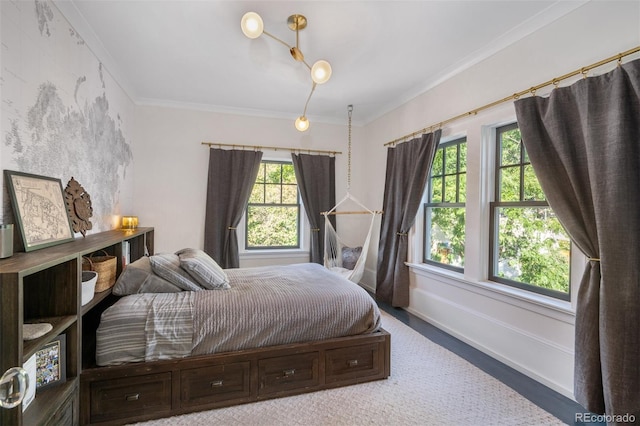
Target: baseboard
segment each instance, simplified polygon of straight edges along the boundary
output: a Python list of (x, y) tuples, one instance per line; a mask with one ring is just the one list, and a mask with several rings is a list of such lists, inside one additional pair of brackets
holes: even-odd
[(373, 294), (375, 294), (376, 286), (376, 271), (372, 269), (365, 268), (364, 272), (359, 284), (368, 291)]
[[(471, 346), (568, 398), (574, 399), (572, 390), (573, 358), (571, 351), (519, 329), (515, 328), (463, 305), (458, 304), (452, 301), (418, 289), (412, 289), (412, 306), (405, 310)], [(550, 377), (562, 377), (562, 380), (555, 380)], [(546, 368), (547, 371), (538, 372)]]

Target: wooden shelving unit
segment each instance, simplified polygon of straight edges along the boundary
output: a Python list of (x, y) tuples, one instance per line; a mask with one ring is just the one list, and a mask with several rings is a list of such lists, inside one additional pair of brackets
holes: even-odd
[[(95, 364), (95, 333), (101, 312), (115, 299), (110, 290), (95, 294), (93, 300), (81, 307), (81, 287), (82, 257), (102, 250), (117, 257), (117, 276), (121, 273), (123, 266), (123, 243), (128, 242), (131, 263), (147, 253), (153, 254), (153, 228), (139, 228), (135, 230), (115, 230), (94, 234), (66, 243), (27, 253), (15, 253), (11, 258), (0, 260), (0, 374), (13, 366), (21, 366), (44, 345), (61, 335), (66, 335), (66, 381), (58, 385), (37, 390), (35, 399), (23, 413), (21, 406), (11, 409), (0, 409), (0, 425), (77, 425), (79, 421), (79, 378), (82, 370)], [(45, 335), (30, 341), (23, 341), (23, 323), (46, 322), (52, 324), (53, 329)]]

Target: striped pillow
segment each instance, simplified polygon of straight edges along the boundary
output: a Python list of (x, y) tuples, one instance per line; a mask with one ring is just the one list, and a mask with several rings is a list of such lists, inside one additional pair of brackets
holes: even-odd
[(208, 255), (203, 250), (188, 248), (175, 252), (179, 257), (181, 267), (203, 288), (212, 290), (219, 289), (230, 289), (228, 276), (222, 268)]
[(183, 289), (176, 286), (167, 280), (153, 273), (149, 257), (144, 256), (139, 259), (131, 263), (126, 267), (118, 278), (112, 290), (113, 294), (120, 296), (139, 293), (164, 293), (179, 292)]
[(189, 291), (197, 291), (202, 289), (180, 266), (180, 260), (177, 255), (168, 253), (167, 253), (150, 256), (149, 260), (151, 264), (152, 271), (159, 276), (165, 279), (181, 289)]

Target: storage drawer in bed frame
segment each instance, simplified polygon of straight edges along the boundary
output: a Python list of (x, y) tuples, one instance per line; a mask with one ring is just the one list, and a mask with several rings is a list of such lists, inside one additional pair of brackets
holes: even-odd
[(92, 417), (94, 421), (106, 421), (139, 414), (150, 413), (168, 413), (171, 409), (171, 372), (153, 374), (92, 382), (90, 388)]
[(169, 416), (331, 388), (387, 378), (390, 374), (390, 334), (382, 330), (373, 334), (339, 338), (316, 342), (288, 345), (172, 360), (130, 364), (121, 366), (84, 369), (81, 375), (81, 406), (80, 420), (82, 424), (120, 424)]
[(182, 408), (197, 407), (201, 405), (213, 404), (236, 400), (241, 401), (250, 397), (250, 361), (223, 363), (210, 366), (190, 368), (181, 370), (181, 395), (180, 399)]
[(319, 385), (319, 352), (308, 352), (310, 353), (297, 354), (286, 356), (277, 356), (272, 358), (262, 359), (258, 360), (258, 375), (259, 379), (258, 392), (258, 398), (270, 397), (280, 395), (288, 395), (289, 391), (307, 388), (311, 388)]

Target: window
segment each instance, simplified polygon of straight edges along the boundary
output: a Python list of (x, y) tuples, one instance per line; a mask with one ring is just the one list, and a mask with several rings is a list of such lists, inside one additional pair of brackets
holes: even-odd
[(262, 161), (246, 210), (245, 231), (245, 248), (250, 249), (288, 249), (300, 247), (300, 204), (297, 183), (293, 165), (289, 162)]
[(566, 300), (569, 300), (570, 240), (548, 203), (532, 167), (522, 141), (517, 123), (496, 129), (495, 201), (490, 203), (491, 231), (490, 267), (489, 274), (491, 280)]
[(466, 137), (448, 142), (441, 143), (436, 153), (428, 186), (427, 201), (424, 206), (424, 227), (425, 231), (424, 262), (455, 270), (462, 271), (464, 264), (465, 234), (466, 167), (467, 159), (467, 150)]

